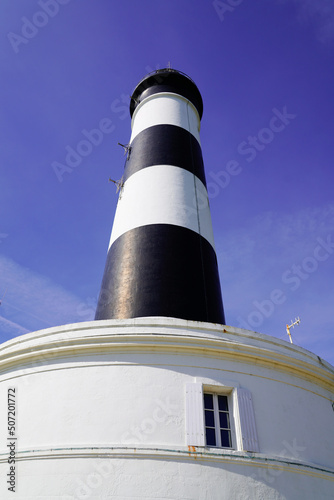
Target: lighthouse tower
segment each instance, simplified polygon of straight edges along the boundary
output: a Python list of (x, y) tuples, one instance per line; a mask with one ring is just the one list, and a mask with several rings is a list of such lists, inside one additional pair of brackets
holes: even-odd
[(167, 68), (146, 76), (135, 88), (131, 100), (132, 134), (128, 145), (124, 175), (119, 184), (119, 198), (109, 246), (95, 320), (50, 328), (14, 338), (0, 346), (0, 499), (123, 500), (297, 500), (332, 499), (334, 490), (334, 367), (305, 349), (270, 336), (225, 325), (199, 135), (203, 107), (200, 93), (193, 81), (181, 72)]
[(131, 98), (130, 111), (132, 119), (132, 135), (127, 150), (127, 158), (121, 188), (96, 315), (96, 319), (126, 318), (156, 316), (170, 317), (225, 324), (211, 219), (199, 134), (203, 105), (200, 93), (191, 79), (178, 71), (166, 69), (157, 71), (143, 79), (135, 89)]

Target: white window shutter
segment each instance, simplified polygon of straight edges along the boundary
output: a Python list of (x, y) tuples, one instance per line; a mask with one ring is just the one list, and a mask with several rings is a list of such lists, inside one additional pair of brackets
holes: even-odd
[(204, 420), (203, 397), (203, 393), (202, 384), (198, 383), (187, 383), (186, 386), (186, 444), (192, 446), (205, 446), (204, 431)]
[(236, 389), (240, 428), (240, 434), (239, 439), (242, 450), (252, 452), (259, 452), (259, 447), (257, 434), (255, 421), (255, 417), (251, 392), (247, 389), (241, 388), (240, 387)]

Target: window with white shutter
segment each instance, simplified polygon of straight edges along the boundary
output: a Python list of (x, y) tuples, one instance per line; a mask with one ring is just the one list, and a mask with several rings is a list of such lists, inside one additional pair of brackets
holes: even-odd
[(187, 445), (196, 446), (205, 446), (204, 431), (204, 421), (203, 398), (203, 391), (201, 383), (188, 383), (186, 386), (186, 425)]
[(214, 386), (210, 384), (209, 387), (198, 382), (186, 384), (186, 427), (187, 445), (194, 446), (206, 446), (224, 448), (235, 448), (243, 451), (258, 452), (259, 448), (253, 404), (252, 395), (248, 389), (237, 387)]
[(251, 392), (247, 389), (239, 387), (234, 390), (234, 397), (236, 409), (236, 413), (238, 417), (237, 428), (237, 437), (238, 449), (251, 452), (259, 452), (259, 445), (255, 421), (255, 417), (252, 396)]

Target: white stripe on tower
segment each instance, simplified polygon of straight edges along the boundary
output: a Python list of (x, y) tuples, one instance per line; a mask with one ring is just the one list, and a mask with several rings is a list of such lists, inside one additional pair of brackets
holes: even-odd
[(175, 95), (170, 93), (159, 93), (148, 97), (143, 101), (139, 105), (136, 109), (132, 118), (132, 126), (131, 143), (140, 132), (149, 127), (162, 124), (168, 124), (181, 127), (191, 132), (200, 144), (200, 138), (199, 134), (200, 126), (200, 119), (197, 111), (190, 101), (179, 95)]
[[(198, 178), (188, 171), (179, 167), (168, 165), (160, 165), (145, 168), (137, 172), (128, 179), (124, 185), (121, 198), (118, 203), (109, 246), (120, 236), (129, 230), (151, 224), (172, 224), (190, 229), (202, 235), (214, 248), (214, 243), (211, 218), (206, 187)], [(139, 210), (134, 210), (134, 201)]]
[(212, 226), (199, 137), (200, 121), (202, 113), (202, 99), (196, 86), (189, 77), (175, 70), (165, 69), (149, 75), (138, 84), (131, 98), (132, 132), (128, 156), (114, 222), (96, 315), (96, 319), (118, 318), (122, 319), (143, 316), (167, 316), (202, 321), (225, 323), (213, 237)]

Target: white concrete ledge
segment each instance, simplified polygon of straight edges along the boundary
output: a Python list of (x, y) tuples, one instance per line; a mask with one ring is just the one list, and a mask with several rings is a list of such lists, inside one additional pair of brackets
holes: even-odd
[(0, 348), (0, 376), (10, 370), (43, 361), (43, 366), (49, 361), (72, 358), (72, 362), (80, 361), (83, 356), (117, 353), (150, 353), (154, 352), (184, 355), (199, 355), (210, 358), (224, 359), (257, 365), (274, 370), (283, 371), (319, 385), (330, 391), (334, 391), (334, 367), (309, 351), (288, 342), (266, 335), (233, 327), (215, 324), (161, 317), (145, 318), (123, 320), (106, 320), (85, 322), (55, 327), (23, 335), (2, 344)]
[[(165, 447), (154, 447), (107, 446), (92, 446), (84, 447), (80, 446), (64, 447), (60, 446), (56, 448), (49, 448), (45, 447), (37, 450), (23, 450), (16, 454), (16, 458), (18, 462), (35, 460), (56, 459), (99, 458), (110, 459), (114, 458), (133, 459), (148, 458), (152, 459), (175, 460), (203, 462), (217, 462), (261, 468), (271, 469), (288, 472), (302, 474), (329, 480), (334, 482), (334, 469), (304, 462), (300, 460), (283, 458), (259, 453), (251, 453), (238, 451), (217, 449), (213, 448), (187, 447), (179, 447), (172, 449)], [(7, 461), (8, 456), (0, 453), (0, 464)]]

